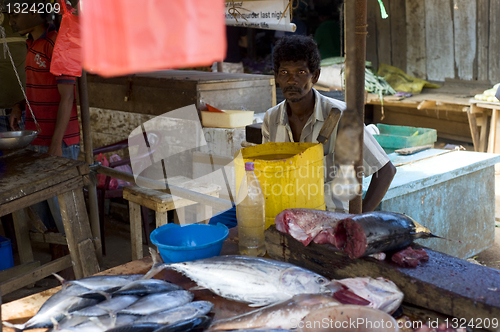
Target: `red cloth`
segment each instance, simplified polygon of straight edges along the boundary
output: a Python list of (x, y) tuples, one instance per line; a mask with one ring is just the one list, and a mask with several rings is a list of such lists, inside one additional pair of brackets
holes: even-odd
[(225, 20), (225, 0), (149, 0), (145, 1), (129, 0), (86, 0), (83, 4), (81, 13), (83, 54), (84, 68), (88, 71), (104, 76), (114, 76), (166, 69), (210, 65), (214, 62), (223, 60), (226, 53)]
[[(28, 52), (26, 59), (26, 94), (36, 119), (40, 126), (42, 131), (32, 143), (34, 145), (50, 146), (51, 141), (55, 128), (59, 104), (61, 98), (57, 86), (59, 84), (71, 84), (75, 85), (75, 78), (68, 76), (59, 76), (57, 77), (50, 73), (50, 67), (55, 41), (57, 37), (57, 33), (54, 26), (49, 26), (46, 32), (37, 40), (27, 39)], [(71, 145), (79, 143), (80, 137), (76, 103), (76, 99), (74, 99), (70, 121), (66, 130), (63, 140), (67, 145)], [(37, 130), (29, 109), (27, 107), (25, 130)]]

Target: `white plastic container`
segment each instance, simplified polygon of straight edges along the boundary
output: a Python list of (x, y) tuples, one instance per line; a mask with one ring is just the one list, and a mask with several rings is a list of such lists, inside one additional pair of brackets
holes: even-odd
[(253, 123), (253, 119), (254, 111), (228, 110), (224, 110), (224, 113), (218, 112), (202, 111), (201, 113), (202, 123), (204, 127), (227, 128), (234, 128), (243, 127), (249, 125)]

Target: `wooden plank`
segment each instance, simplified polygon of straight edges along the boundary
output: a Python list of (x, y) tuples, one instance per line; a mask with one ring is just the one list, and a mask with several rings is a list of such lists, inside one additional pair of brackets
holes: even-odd
[(34, 261), (33, 253), (29, 236), (29, 221), (25, 209), (21, 209), (12, 213), (15, 233), (19, 255), (19, 257), (21, 264), (28, 263)]
[(489, 135), (487, 152), (490, 153), (494, 153), (497, 133), (498, 112), (498, 110), (494, 109), (493, 108), (490, 124), (490, 130)]
[(426, 57), (427, 53), (426, 48), (426, 27), (425, 23), (426, 19), (425, 17), (426, 11), (425, 2), (423, 1), (406, 0), (406, 18), (407, 26), (406, 30), (407, 36), (407, 64), (406, 73), (417, 78), (427, 79), (427, 70)]
[(0, 205), (0, 216), (8, 214), (25, 207), (48, 199), (55, 196), (60, 193), (79, 188), (83, 186), (83, 177), (76, 177), (71, 179), (64, 182), (34, 193), (17, 199)]
[(99, 264), (97, 259), (96, 252), (93, 241), (90, 239), (86, 239), (79, 243), (78, 244), (78, 251), (80, 256), (80, 260), (82, 267), (83, 275), (87, 277), (92, 275), (96, 273), (95, 271), (99, 271)]
[(37, 268), (40, 267), (40, 261), (33, 261), (31, 262), (14, 266), (5, 270), (0, 271), (0, 284), (8, 280), (24, 274)]
[(500, 83), (500, 64), (498, 51), (500, 48), (500, 1), (496, 0), (491, 0), (489, 10), (489, 49), (488, 64), (489, 79), (492, 84)]
[(32, 207), (28, 207), (27, 206), (26, 211), (31, 221), (31, 225), (37, 230), (41, 233), (45, 233), (47, 230), (47, 228), (40, 218), (35, 212)]
[[(498, 286), (500, 282), (500, 275), (497, 270), (475, 264), (428, 249), (429, 261), (414, 268), (402, 268), (391, 262), (380, 261), (370, 258), (351, 259), (338, 251), (332, 245), (311, 243), (307, 247), (287, 234), (279, 233), (274, 225), (266, 230), (266, 244), (267, 254), (272, 258), (288, 262), (308, 269), (328, 278), (336, 279), (369, 276), (375, 278), (382, 276), (394, 282), (404, 294), (404, 302), (420, 306), (447, 315), (460, 318), (471, 319), (498, 319), (500, 315), (500, 296), (498, 296)], [(498, 331), (495, 327), (492, 331)]]
[[(98, 266), (96, 267), (88, 266), (86, 262), (82, 262), (80, 257), (84, 256), (79, 251), (78, 244), (87, 239), (92, 239), (93, 237), (91, 232), (89, 220), (87, 214), (82, 190), (77, 189), (57, 196), (58, 198), (68, 246), (72, 260), (76, 280), (99, 272)], [(82, 268), (83, 264), (90, 268), (85, 271)], [(95, 255), (95, 250), (92, 250), (93, 254)]]
[(467, 107), (467, 115), (468, 117), (470, 130), (474, 148), (475, 152), (479, 152), (479, 132), (477, 123), (476, 118), (477, 115), (472, 113), (470, 107)]
[(30, 240), (35, 242), (48, 243), (56, 244), (67, 245), (67, 243), (66, 236), (60, 233), (52, 233), (54, 232), (42, 233), (30, 232)]
[(0, 204), (2, 204), (21, 198), (64, 182), (80, 175), (77, 166), (86, 164), (84, 162), (70, 159), (43, 154), (36, 153), (28, 150), (21, 150), (0, 158), (0, 160), (4, 166), (2, 175), (0, 178)]
[(490, 130), (490, 125), (489, 116), (483, 116), (481, 119), (482, 124), (481, 125), (480, 140), (479, 151), (482, 152), (486, 152), (487, 150), (488, 137)]
[[(423, 109), (421, 110), (403, 107), (391, 106), (384, 106), (385, 109), (390, 111), (390, 112), (406, 114), (409, 116), (418, 116), (430, 118), (434, 118), (440, 120), (447, 120), (453, 122), (457, 122), (461, 123), (465, 125), (469, 123), (468, 122), (467, 115), (463, 111), (459, 112), (447, 110), (431, 109)], [(373, 109), (380, 109), (380, 106), (376, 105)]]
[(131, 240), (131, 244), (132, 260), (140, 259), (143, 258), (142, 237), (141, 206), (133, 201), (129, 201), (130, 228)]
[(426, 26), (426, 39), (427, 79), (439, 81), (443, 81), (447, 78), (455, 78), (454, 60), (453, 29), (453, 25), (451, 8), (449, 0), (425, 0), (425, 6), (426, 14), (425, 18)]
[[(377, 53), (379, 65), (383, 63), (390, 65), (392, 65), (392, 61), (391, 36), (391, 24), (392, 16), (390, 16), (386, 19), (382, 19), (380, 12), (380, 8), (378, 8), (376, 12), (377, 32)], [(390, 0), (383, 0), (384, 5), (387, 12), (390, 13)]]
[(168, 223), (168, 213), (166, 212), (155, 212), (155, 220), (156, 228), (157, 228)]
[(366, 60), (371, 62), (373, 68), (377, 69), (379, 64), (378, 58), (377, 43), (377, 17), (380, 13), (378, 2), (374, 1), (367, 1), (367, 25), (368, 23), (367, 32), (368, 32), (366, 42)]
[(404, 0), (391, 0), (390, 7), (390, 11), (389, 15), (391, 20), (391, 39), (392, 61), (392, 65), (396, 67), (401, 69), (406, 72), (407, 64), (407, 43), (406, 20), (406, 11), (405, 4), (406, 4)]
[(472, 80), (474, 77), (474, 61), (476, 57), (476, 52), (475, 52), (477, 44), (476, 39), (477, 5), (476, 1), (464, 0), (454, 0), (453, 20), (455, 56), (455, 66), (457, 69), (457, 75), (459, 79), (466, 80)]
[(0, 285), (0, 290), (2, 294), (6, 294), (26, 286), (32, 284), (36, 281), (40, 280), (49, 276), (53, 273), (63, 270), (72, 266), (71, 256), (67, 255), (65, 256), (50, 262), (33, 271), (28, 272), (20, 276), (17, 276), (1, 284)]
[(483, 81), (489, 81), (488, 63), (489, 37), (489, 10), (490, 0), (477, 0), (477, 58), (476, 62), (477, 66), (477, 79)]

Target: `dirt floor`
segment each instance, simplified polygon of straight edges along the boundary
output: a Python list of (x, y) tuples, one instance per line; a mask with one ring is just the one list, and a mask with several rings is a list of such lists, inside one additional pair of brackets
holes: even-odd
[[(107, 254), (103, 258), (102, 270), (123, 264), (131, 260), (130, 239), (127, 206), (119, 202), (113, 202), (110, 207), (111, 214), (105, 218), (105, 238), (107, 249)], [(500, 171), (498, 171), (495, 177), (496, 191), (496, 215), (495, 244), (490, 248), (482, 252), (478, 255), (472, 258), (476, 262), (489, 267), (500, 270)], [(59, 285), (59, 282), (53, 277), (49, 277), (37, 282), (33, 288), (24, 288), (19, 290), (2, 296), (3, 303), (9, 302)], [(51, 257), (48, 245), (38, 243), (34, 245), (34, 249), (35, 259), (40, 261), (43, 264), (50, 261)], [(445, 144), (449, 143), (437, 142), (436, 148), (443, 148)], [(17, 261), (18, 257), (14, 253), (14, 260)], [(467, 150), (471, 150), (471, 146), (466, 146)], [(148, 247), (144, 245), (145, 253)], [(152, 223), (150, 229), (154, 229)], [(0, 234), (3, 230), (0, 226)], [(151, 214), (151, 221), (153, 219)]]

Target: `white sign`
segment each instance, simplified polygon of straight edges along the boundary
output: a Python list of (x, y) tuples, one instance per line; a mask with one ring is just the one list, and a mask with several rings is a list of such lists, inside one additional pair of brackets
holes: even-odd
[(288, 0), (269, 0), (265, 1), (243, 1), (225, 2), (225, 11), (226, 25), (233, 26), (240, 26), (244, 27), (265, 29), (287, 31), (294, 32), (296, 28), (295, 24), (290, 23), (290, 13), (291, 7)]

